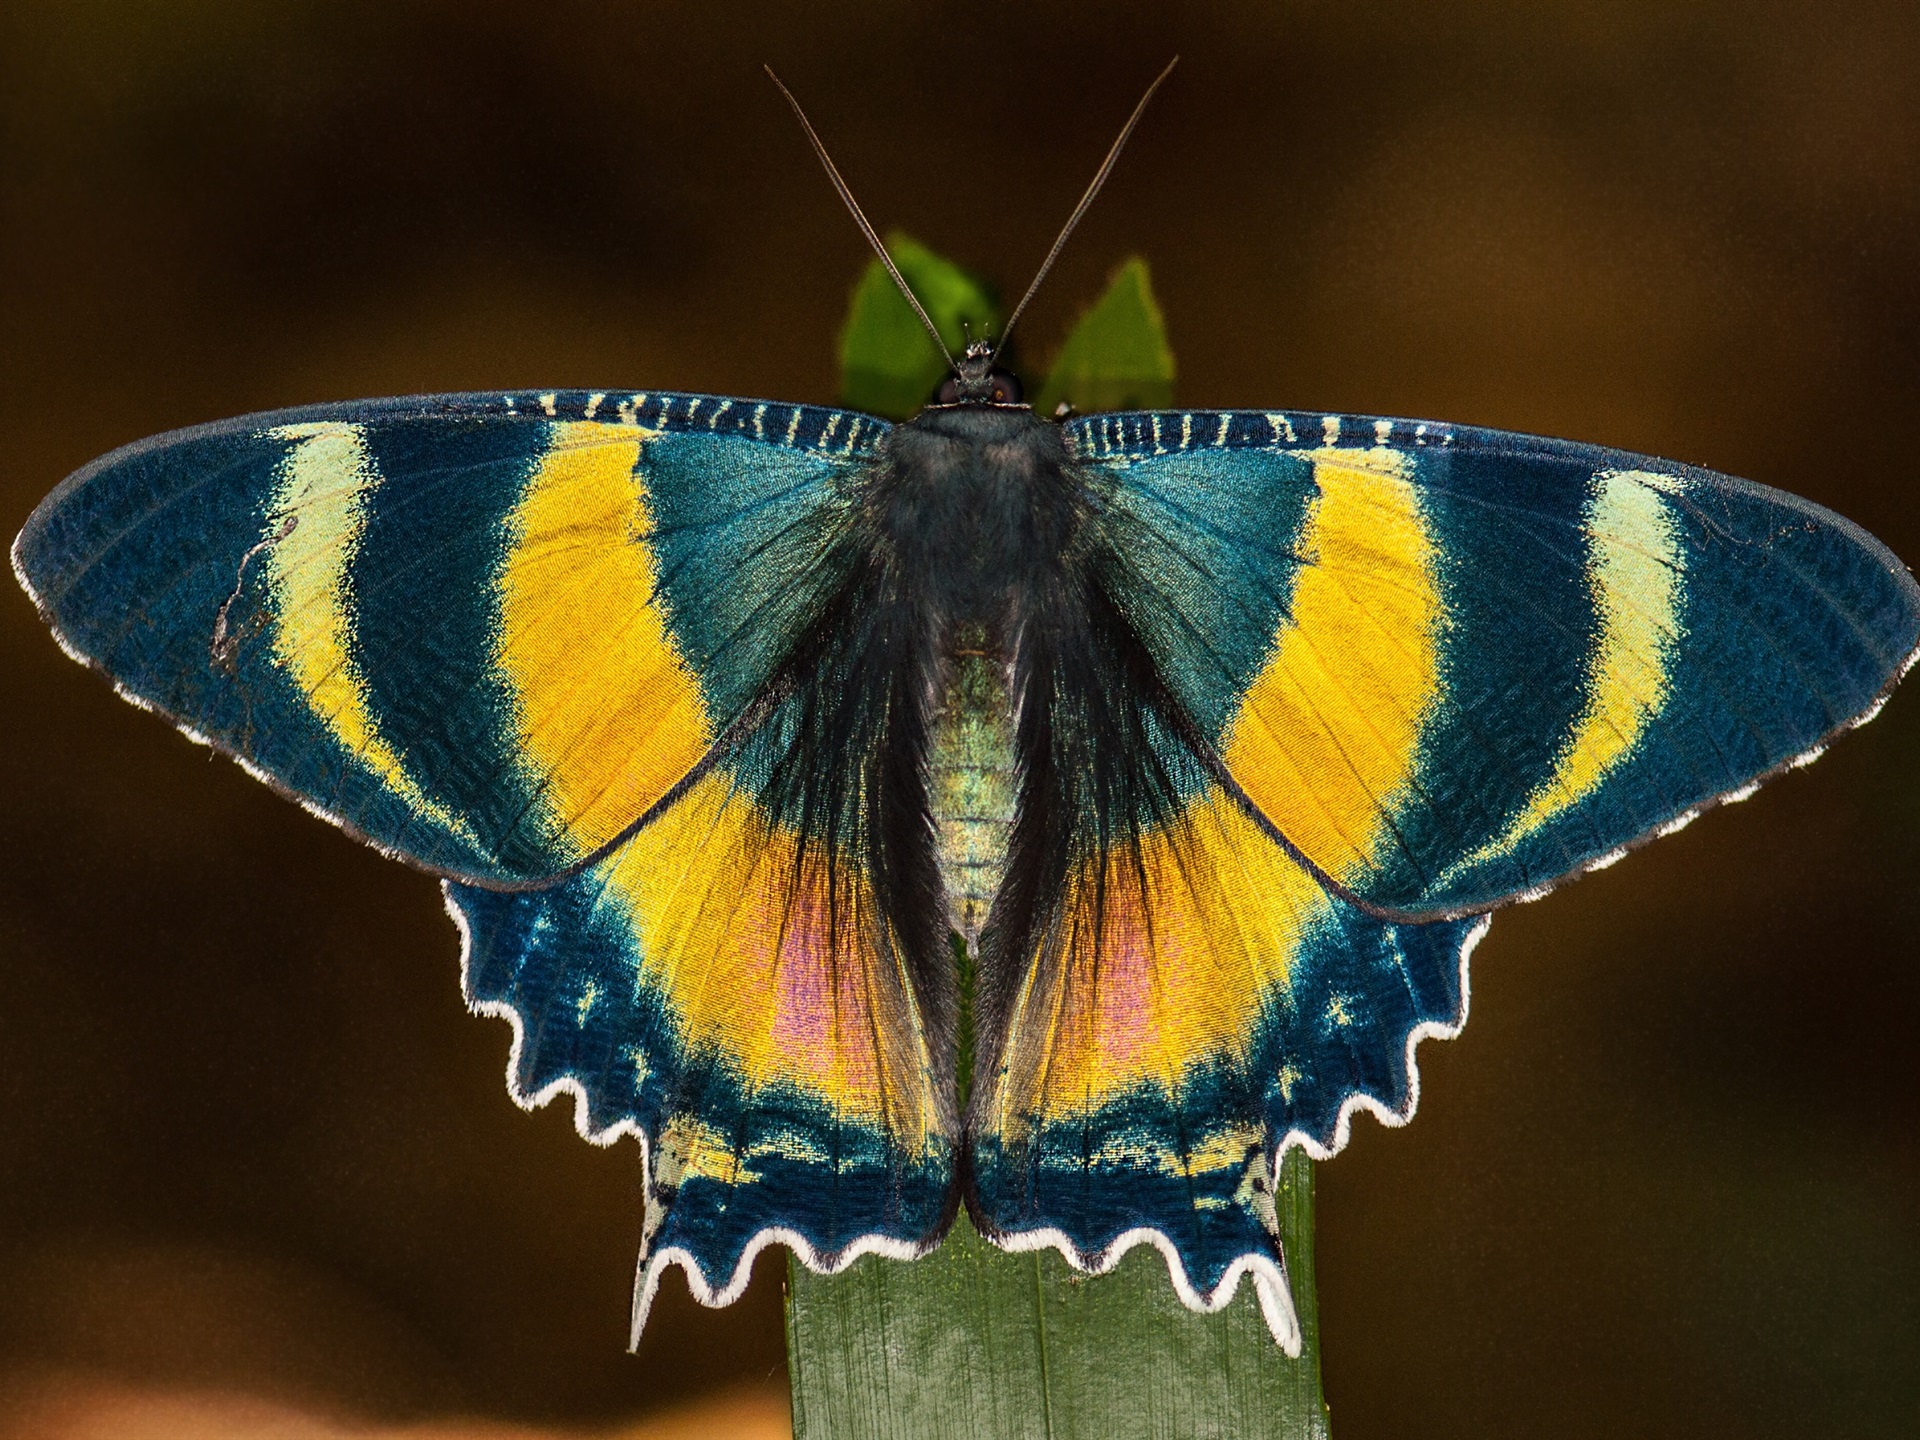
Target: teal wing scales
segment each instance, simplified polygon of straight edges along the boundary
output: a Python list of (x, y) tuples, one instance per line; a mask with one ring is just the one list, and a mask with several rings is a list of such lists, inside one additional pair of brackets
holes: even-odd
[(544, 884), (584, 866), (674, 792), (748, 711), (833, 588), (847, 519), (846, 490), (886, 425), (846, 411), (677, 394), (561, 392), (363, 402), (258, 415), (161, 436), (113, 453), (71, 477), (35, 511), (13, 548), (17, 572), (70, 654), (104, 671), (131, 700), (162, 712), (320, 814), (392, 853), (449, 876), (500, 887)]
[(1110, 586), (1246, 803), (1345, 895), (1387, 918), (1429, 919), (1480, 911), (1596, 865), (1800, 760), (1873, 713), (1920, 646), (1920, 590), (1903, 564), (1859, 527), (1811, 502), (1743, 480), (1626, 452), (1485, 430), (1360, 417), (1244, 411), (1092, 416), (1070, 427), (1075, 451), (1101, 479)]

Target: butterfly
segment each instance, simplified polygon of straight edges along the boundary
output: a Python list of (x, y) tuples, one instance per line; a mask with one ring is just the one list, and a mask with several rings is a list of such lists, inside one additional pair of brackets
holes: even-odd
[(1469, 956), (1496, 907), (1543, 893), (1795, 765), (1874, 713), (1920, 652), (1920, 585), (1871, 535), (1811, 502), (1709, 471), (1593, 446), (1431, 422), (1276, 410), (1170, 410), (1043, 418), (983, 341), (966, 349), (926, 407), (899, 425), (844, 409), (672, 392), (601, 390), (433, 396), (308, 407), (177, 431), (118, 450), (73, 475), (38, 507), (12, 548), (16, 572), (67, 652), (324, 819), (442, 880), (472, 1008), (512, 1023), (509, 1087), (528, 1106), (568, 1094), (589, 1140), (640, 1140), (647, 1209), (633, 1333), (671, 1265), (708, 1304), (738, 1297), (758, 1249), (779, 1241), (815, 1270), (931, 1250), (961, 1208), (1004, 1248), (1055, 1247), (1092, 1272), (1151, 1242), (1189, 1306), (1217, 1310), (1251, 1276), (1277, 1341), (1298, 1352), (1272, 1193), (1282, 1153), (1338, 1151), (1358, 1110), (1403, 1124), (1417, 1103), (1416, 1044), (1464, 1025)]

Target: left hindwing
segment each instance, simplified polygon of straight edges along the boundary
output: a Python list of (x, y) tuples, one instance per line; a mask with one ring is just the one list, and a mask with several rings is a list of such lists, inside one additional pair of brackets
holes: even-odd
[(648, 1220), (634, 1335), (667, 1265), (682, 1264), (698, 1297), (715, 1304), (740, 1293), (759, 1247), (780, 1238), (814, 1269), (834, 1269), (866, 1250), (914, 1256), (936, 1244), (950, 1214), (954, 1117), (953, 978), (919, 766), (924, 728), (925, 631), (883, 553), (865, 548), (804, 649), (785, 666), (786, 684), (749, 731), (661, 813), (578, 877), (533, 893), (446, 887), (466, 937), (465, 982), (474, 1008), (512, 1018), (516, 1035), (509, 1085), (524, 1104), (571, 1091), (581, 1132), (602, 1142), (629, 1130), (647, 1147)]
[(69, 653), (106, 672), (129, 699), (161, 711), (327, 818), (397, 855), (456, 879), (504, 888), (543, 884), (581, 867), (684, 787), (744, 723), (842, 582), (856, 483), (885, 424), (846, 412), (697, 395), (564, 393), (407, 398), (279, 412), (173, 433), (115, 452), (67, 480), (32, 516), (15, 545), (15, 567)]
[(1861, 529), (1817, 505), (1759, 485), (1638, 455), (1500, 432), (1365, 418), (1275, 413), (1178, 412), (1089, 417), (1070, 426), (1070, 446), (1106, 488), (1101, 527), (1108, 587), (1254, 814), (1351, 897), (1386, 917), (1434, 918), (1486, 909), (1593, 866), (1816, 751), (1832, 734), (1869, 716), (1920, 644), (1920, 588), (1897, 558)]

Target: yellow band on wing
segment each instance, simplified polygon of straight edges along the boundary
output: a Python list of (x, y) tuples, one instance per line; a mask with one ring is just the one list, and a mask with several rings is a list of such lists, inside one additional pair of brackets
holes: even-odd
[(351, 652), (351, 639), (356, 621), (352, 568), (365, 530), (369, 503), (382, 479), (365, 445), (364, 428), (347, 422), (314, 422), (281, 427), (270, 434), (297, 442), (281, 465), (268, 516), (270, 543), (264, 552), (263, 569), (273, 601), (272, 649), (276, 659), (339, 742), (411, 808), (471, 843), (475, 838), (464, 820), (427, 795), (407, 770), (403, 758), (380, 732), (364, 675)]
[(1584, 708), (1558, 751), (1551, 774), (1534, 791), (1500, 835), (1448, 869), (1443, 881), (1494, 856), (1505, 854), (1586, 797), (1642, 742), (1649, 721), (1658, 715), (1670, 691), (1670, 669), (1684, 588), (1684, 561), (1674, 520), (1662, 493), (1676, 483), (1669, 477), (1648, 472), (1610, 471), (1595, 474), (1584, 518), (1589, 551), (1585, 574), (1598, 625), (1587, 667)]
[(1310, 453), (1317, 487), (1299, 543), (1302, 563), (1267, 663), (1247, 692), (1227, 732), (1222, 758), (1251, 801), (1313, 861), (1338, 878), (1353, 879), (1374, 867), (1391, 832), (1391, 813), (1415, 776), (1422, 726), (1440, 690), (1438, 643), (1443, 611), (1435, 574), (1435, 550), (1405, 456), (1383, 446), (1365, 450), (1321, 449)]
[(653, 433), (622, 424), (574, 422), (552, 425), (549, 446), (530, 477), (508, 524), (511, 537), (498, 581), (500, 619), (495, 654), (515, 698), (516, 739), (531, 786), (539, 793), (552, 833), (576, 856), (591, 854), (659, 800), (705, 754), (713, 739), (697, 682), (673, 642), (658, 592), (651, 516), (637, 470), (643, 446)]

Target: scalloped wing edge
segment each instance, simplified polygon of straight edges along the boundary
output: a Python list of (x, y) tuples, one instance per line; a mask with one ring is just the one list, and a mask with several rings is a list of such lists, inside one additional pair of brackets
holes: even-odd
[[(1014, 1253), (1053, 1247), (1075, 1269), (1094, 1276), (1112, 1271), (1128, 1251), (1142, 1244), (1152, 1245), (1164, 1258), (1173, 1288), (1183, 1304), (1197, 1313), (1216, 1314), (1232, 1302), (1243, 1275), (1252, 1277), (1263, 1316), (1277, 1344), (1291, 1359), (1301, 1358), (1303, 1336), (1282, 1254), (1279, 1263), (1266, 1256), (1250, 1253), (1237, 1257), (1211, 1292), (1194, 1286), (1173, 1242), (1159, 1229), (1143, 1226), (1130, 1229), (1099, 1250), (1083, 1251), (1061, 1231), (1051, 1227), (998, 1234), (983, 1232), (996, 1246)], [(1464, 1031), (1470, 1005), (1470, 963), (1472, 954), (1491, 927), (1492, 916), (1484, 915), (1462, 940), (1458, 959), (1460, 999), (1459, 1011), (1451, 1020), (1422, 1022), (1409, 1031), (1404, 1045), (1409, 1088), (1404, 1106), (1392, 1107), (1370, 1094), (1358, 1093), (1343, 1100), (1327, 1143), (1300, 1128), (1288, 1130), (1268, 1153), (1269, 1174), (1277, 1176), (1287, 1151), (1297, 1147), (1317, 1162), (1331, 1158), (1349, 1143), (1354, 1113), (1370, 1112), (1384, 1127), (1399, 1128), (1411, 1122), (1419, 1102), (1421, 1084), (1416, 1050), (1425, 1039), (1453, 1040)]]
[(1055, 1248), (1074, 1269), (1095, 1277), (1112, 1271), (1130, 1250), (1145, 1244), (1161, 1253), (1176, 1295), (1188, 1309), (1201, 1314), (1218, 1314), (1233, 1301), (1243, 1277), (1250, 1277), (1265, 1321), (1277, 1345), (1294, 1361), (1302, 1357), (1303, 1335), (1283, 1261), (1249, 1251), (1234, 1259), (1213, 1291), (1205, 1293), (1193, 1285), (1172, 1241), (1160, 1230), (1143, 1225), (1124, 1232), (1108, 1245), (1090, 1254), (1080, 1251), (1062, 1231), (1050, 1228), (997, 1235), (983, 1232), (992, 1245), (1011, 1254)]
[[(915, 1260), (932, 1252), (944, 1240), (951, 1223), (951, 1209), (936, 1232), (924, 1242), (910, 1242), (876, 1232), (859, 1236), (837, 1251), (822, 1251), (797, 1230), (773, 1225), (752, 1234), (731, 1274), (716, 1283), (692, 1253), (681, 1246), (669, 1246), (638, 1257), (628, 1347), (637, 1350), (653, 1303), (668, 1268), (681, 1267), (692, 1298), (703, 1306), (718, 1308), (732, 1304), (745, 1294), (757, 1256), (772, 1244), (785, 1245), (807, 1269), (822, 1276), (840, 1273), (864, 1255), (875, 1254), (894, 1260)], [(442, 905), (459, 933), (461, 987), (470, 1014), (507, 1021), (512, 1033), (505, 1074), (508, 1097), (521, 1109), (534, 1112), (566, 1094), (573, 1099), (573, 1129), (587, 1142), (605, 1149), (630, 1136), (641, 1149), (643, 1202), (648, 1208), (658, 1203), (652, 1186), (651, 1139), (643, 1127), (627, 1118), (598, 1129), (592, 1125), (589, 1096), (577, 1077), (561, 1075), (534, 1092), (525, 1091), (518, 1080), (525, 1035), (525, 1020), (508, 1001), (475, 1000), (469, 977), (474, 938), (466, 917), (451, 893), (451, 881), (442, 881)]]
[[(1053, 1247), (1072, 1268), (1090, 1275), (1107, 1274), (1134, 1246), (1150, 1244), (1163, 1255), (1174, 1290), (1184, 1305), (1198, 1313), (1217, 1313), (1232, 1302), (1242, 1277), (1251, 1274), (1264, 1318), (1278, 1346), (1293, 1359), (1301, 1356), (1302, 1333), (1283, 1262), (1250, 1253), (1237, 1258), (1211, 1292), (1194, 1286), (1170, 1238), (1152, 1227), (1134, 1227), (1097, 1251), (1082, 1251), (1064, 1232), (1052, 1227), (996, 1234), (982, 1226), (981, 1233), (998, 1248), (1015, 1254)], [(785, 1244), (808, 1269), (823, 1276), (838, 1273), (869, 1252), (902, 1261), (922, 1258), (945, 1239), (945, 1228), (922, 1246), (877, 1234), (858, 1237), (841, 1252), (823, 1255), (800, 1234), (785, 1227), (770, 1227), (753, 1235), (731, 1277), (723, 1285), (713, 1285), (691, 1253), (673, 1246), (639, 1260), (630, 1344), (636, 1346), (667, 1266), (680, 1265), (695, 1299), (708, 1307), (729, 1305), (745, 1292), (754, 1259), (770, 1244)], [(1269, 1173), (1277, 1176), (1287, 1150), (1298, 1147), (1314, 1161), (1329, 1160), (1350, 1142), (1353, 1115), (1365, 1111), (1386, 1128), (1402, 1128), (1414, 1118), (1421, 1094), (1417, 1047), (1427, 1039), (1450, 1040), (1463, 1033), (1470, 1009), (1470, 963), (1473, 952), (1491, 928), (1493, 913), (1479, 910), (1479, 921), (1461, 942), (1459, 962), (1460, 1009), (1453, 1020), (1422, 1022), (1409, 1031), (1405, 1044), (1408, 1085), (1406, 1104), (1397, 1108), (1363, 1092), (1343, 1100), (1326, 1143), (1302, 1128), (1289, 1129), (1268, 1154)], [(1680, 831), (1706, 811), (1749, 799), (1766, 781), (1817, 761), (1836, 737), (1876, 719), (1897, 685), (1920, 661), (1920, 646), (1914, 647), (1865, 710), (1829, 731), (1814, 745), (1733, 790), (1714, 796), (1618, 847), (1539, 886), (1505, 897), (1495, 908), (1538, 900), (1565, 884), (1611, 865), (1653, 840)], [(641, 1143), (644, 1175), (648, 1175), (649, 1140), (640, 1128), (624, 1120), (597, 1133), (591, 1126), (585, 1090), (570, 1077), (561, 1077), (530, 1097), (520, 1090), (516, 1076), (523, 1034), (520, 1015), (504, 1002), (474, 1002), (466, 980), (472, 941), (465, 919), (443, 884), (446, 908), (461, 933), (461, 985), (473, 1013), (507, 1019), (514, 1031), (507, 1072), (508, 1093), (521, 1108), (536, 1110), (566, 1091), (575, 1097), (575, 1130), (592, 1144), (611, 1145), (625, 1132)], [(1466, 918), (1465, 914), (1430, 916), (1431, 921)]]

